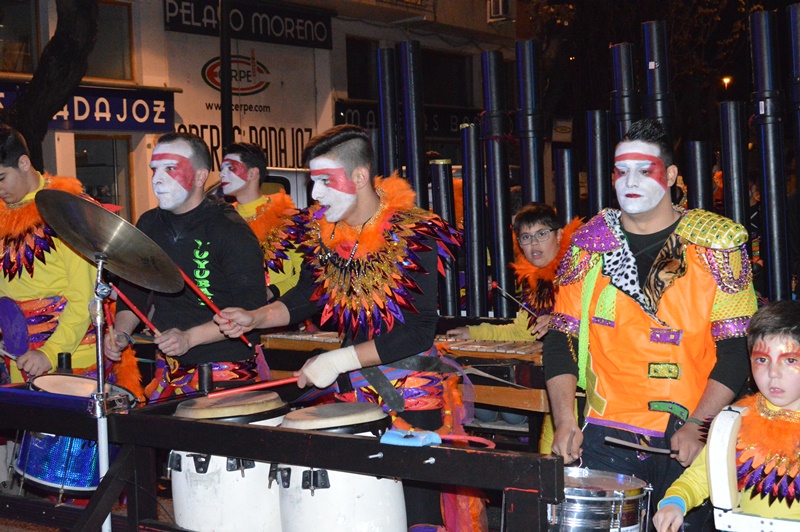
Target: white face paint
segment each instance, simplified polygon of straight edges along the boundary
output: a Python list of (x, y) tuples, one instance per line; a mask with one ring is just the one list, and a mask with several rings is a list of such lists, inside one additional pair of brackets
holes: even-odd
[(314, 182), (312, 190), (312, 198), (318, 201), (320, 205), (329, 207), (324, 214), (327, 221), (333, 223), (340, 221), (349, 211), (356, 201), (356, 190), (355, 183), (349, 179), (343, 166), (336, 160), (325, 157), (317, 157), (310, 161), (309, 166), (311, 177)]
[(668, 178), (665, 166), (660, 157), (660, 148), (656, 145), (640, 141), (620, 142), (615, 153), (614, 184), (620, 208), (628, 214), (638, 214), (650, 211), (658, 205), (668, 190)]
[(187, 200), (193, 185), (194, 170), (190, 160), (192, 153), (191, 146), (186, 142), (179, 140), (174, 142), (156, 145), (150, 163), (150, 167), (153, 171), (152, 181), (153, 191), (156, 196), (160, 208), (170, 211), (174, 211), (180, 208)]
[(225, 195), (233, 195), (244, 187), (248, 182), (248, 171), (239, 154), (229, 154), (224, 157), (221, 166), (220, 177), (222, 186), (222, 190)]

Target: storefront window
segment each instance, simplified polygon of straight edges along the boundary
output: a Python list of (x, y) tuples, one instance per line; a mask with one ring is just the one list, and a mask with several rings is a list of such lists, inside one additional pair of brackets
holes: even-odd
[(102, 204), (121, 206), (118, 214), (127, 220), (131, 221), (130, 188), (130, 171), (129, 167), (130, 141), (128, 137), (108, 137), (75, 135), (75, 141), (77, 178), (82, 182), (87, 193)]
[(98, 32), (94, 48), (88, 59), (89, 64), (86, 76), (90, 77), (125, 80), (132, 80), (131, 42), (130, 38), (131, 32), (131, 9), (129, 3), (109, 2), (104, 1), (99, 3), (98, 16)]
[(3, 0), (0, 4), (0, 71), (18, 73), (32, 73), (35, 65), (35, 59), (38, 55), (36, 47), (35, 3), (31, 0)]

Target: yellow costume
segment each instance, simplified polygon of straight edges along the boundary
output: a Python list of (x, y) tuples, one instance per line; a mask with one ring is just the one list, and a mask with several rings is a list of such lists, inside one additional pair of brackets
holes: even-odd
[[(44, 188), (57, 189), (80, 195), (83, 189), (81, 183), (76, 179), (41, 175), (38, 189), (26, 195), (20, 202), (8, 205), (0, 201), (0, 233), (2, 240), (3, 275), (0, 281), (0, 296), (7, 296), (24, 306), (35, 305), (34, 301), (61, 295), (67, 301), (57, 320), (57, 326), (38, 349), (46, 355), (54, 369), (57, 365), (57, 357), (60, 352), (71, 352), (73, 368), (86, 368), (97, 362), (93, 333), (84, 340), (91, 325), (88, 310), (89, 301), (93, 298), (93, 288), (96, 271), (94, 265), (65, 245), (43, 221), (33, 200), (36, 193)], [(15, 363), (10, 365), (12, 382), (23, 382), (24, 380)]]
[(236, 205), (237, 212), (243, 217), (256, 235), (264, 253), (267, 286), (273, 286), (279, 290), (279, 295), (287, 292), (297, 284), (303, 259), (302, 254), (291, 248), (285, 230), (286, 226), (292, 222), (292, 216), (298, 212), (289, 195), (282, 191), (271, 195), (262, 195), (258, 199), (248, 203)]

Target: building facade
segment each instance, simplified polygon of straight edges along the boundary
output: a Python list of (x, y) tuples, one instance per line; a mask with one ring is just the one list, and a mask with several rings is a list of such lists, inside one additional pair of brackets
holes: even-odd
[[(302, 149), (310, 137), (336, 123), (355, 123), (368, 128), (377, 127), (377, 51), (408, 41), (419, 41), (422, 52), (427, 147), (447, 153), (458, 144), (458, 123), (473, 120), (481, 105), (480, 82), (481, 52), (500, 49), (510, 57), (514, 47), (513, 0), (305, 0), (274, 2), (229, 1), (229, 11), (233, 139), (257, 143), (267, 151), (270, 167), (299, 168)], [(208, 184), (216, 183), (222, 155), (221, 54), (216, 0), (99, 0), (99, 30), (88, 73), (73, 97), (54, 118), (44, 144), (46, 172), (80, 177), (89, 192), (101, 201), (123, 205), (122, 215), (132, 221), (157, 203), (150, 189), (148, 163), (156, 136), (171, 130), (190, 131), (202, 136), (211, 147), (214, 169)], [(0, 11), (0, 106), (9, 107), (31, 79), (40, 55), (58, 23), (55, 0), (7, 0)], [(306, 205), (304, 177), (297, 177), (291, 192), (298, 206)]]

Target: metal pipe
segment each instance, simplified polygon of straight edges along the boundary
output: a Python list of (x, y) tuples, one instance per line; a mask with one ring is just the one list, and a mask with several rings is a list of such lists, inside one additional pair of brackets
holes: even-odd
[(720, 109), (721, 151), (725, 216), (744, 226), (748, 226), (748, 177), (746, 171), (745, 151), (744, 106), (743, 102), (733, 101), (721, 102)]
[(460, 125), (463, 151), (462, 176), (464, 211), (464, 240), (466, 264), (466, 280), (467, 316), (472, 317), (488, 316), (487, 294), (488, 289), (485, 232), (485, 186), (480, 145), (480, 134), (479, 125), (466, 123)]
[(400, 168), (398, 144), (398, 126), (397, 91), (396, 86), (397, 82), (395, 52), (393, 48), (383, 48), (378, 50), (377, 62), (379, 85), (379, 124), (381, 135), (380, 154), (380, 171), (382, 176), (390, 176)]
[(762, 235), (760, 257), (764, 260), (767, 276), (768, 296), (771, 301), (789, 299), (791, 290), (791, 280), (789, 275), (788, 244), (786, 229), (786, 188), (783, 157), (782, 113), (780, 107), (781, 98), (777, 76), (777, 65), (775, 29), (775, 12), (759, 11), (750, 14), (751, 48), (751, 61), (755, 91), (752, 95), (754, 118), (761, 153), (762, 197), (761, 207), (764, 213), (765, 226)]
[(552, 151), (554, 160), (553, 165), (555, 177), (556, 189), (556, 207), (560, 218), (567, 221), (572, 219), (578, 215), (579, 197), (579, 184), (572, 161), (571, 148), (556, 148)]
[[(485, 113), (484, 135), (487, 164), (488, 193), (491, 216), (491, 251), (493, 279), (504, 291), (515, 293), (515, 281), (509, 266), (513, 258), (510, 227), (511, 219), (508, 204), (509, 188), (507, 146), (504, 137), (504, 125), (506, 120), (504, 92), (501, 84), (502, 54), (498, 50), (482, 53), (483, 96)], [(494, 297), (494, 305), (495, 317), (513, 317), (517, 308), (506, 298)]]
[(621, 43), (611, 46), (613, 73), (613, 89), (611, 93), (611, 102), (612, 116), (617, 128), (617, 136), (615, 141), (619, 141), (625, 134), (633, 122), (640, 118), (638, 95), (635, 86), (632, 52), (633, 45), (629, 43)]
[[(434, 212), (451, 225), (455, 227), (455, 213), (452, 168), (450, 159), (438, 159), (430, 161), (430, 171)], [(457, 266), (453, 260), (445, 260), (443, 263), (445, 272), (445, 276), (439, 276), (439, 310), (441, 316), (456, 316), (460, 315), (458, 276)]]
[(428, 211), (429, 205), (427, 178), (427, 160), (424, 144), (424, 125), (422, 80), (419, 67), (420, 55), (420, 43), (416, 41), (404, 41), (399, 44), (403, 94), (403, 111), (405, 130), (406, 156), (406, 177), (417, 194), (416, 199), (417, 206)]
[(643, 113), (645, 117), (658, 119), (666, 130), (671, 144), (674, 137), (674, 97), (670, 92), (669, 79), (667, 33), (666, 22), (662, 21), (650, 21), (642, 24), (642, 30), (645, 52), (647, 92), (643, 99)]
[(537, 45), (533, 40), (517, 41), (516, 50), (516, 58), (519, 100), (519, 108), (517, 112), (517, 122), (516, 135), (519, 141), (521, 176), (520, 182), (522, 194), (522, 204), (544, 201), (544, 179), (543, 148), (542, 139), (544, 135), (544, 123), (540, 105), (540, 98), (537, 83), (538, 59), (536, 51)]
[(589, 214), (593, 215), (611, 205), (611, 154), (608, 140), (609, 136), (608, 111), (602, 110), (587, 111), (587, 124), (588, 178)]
[(687, 194), (688, 208), (695, 209), (713, 210), (713, 199), (711, 167), (711, 158), (709, 144), (705, 141), (688, 141), (686, 147), (686, 161), (683, 170), (684, 177), (688, 190)]
[(220, 111), (221, 141), (223, 148), (234, 142), (232, 108), (233, 110), (232, 93), (230, 19), (230, 0), (219, 0), (219, 12), (220, 20), (219, 29), (220, 51)]

